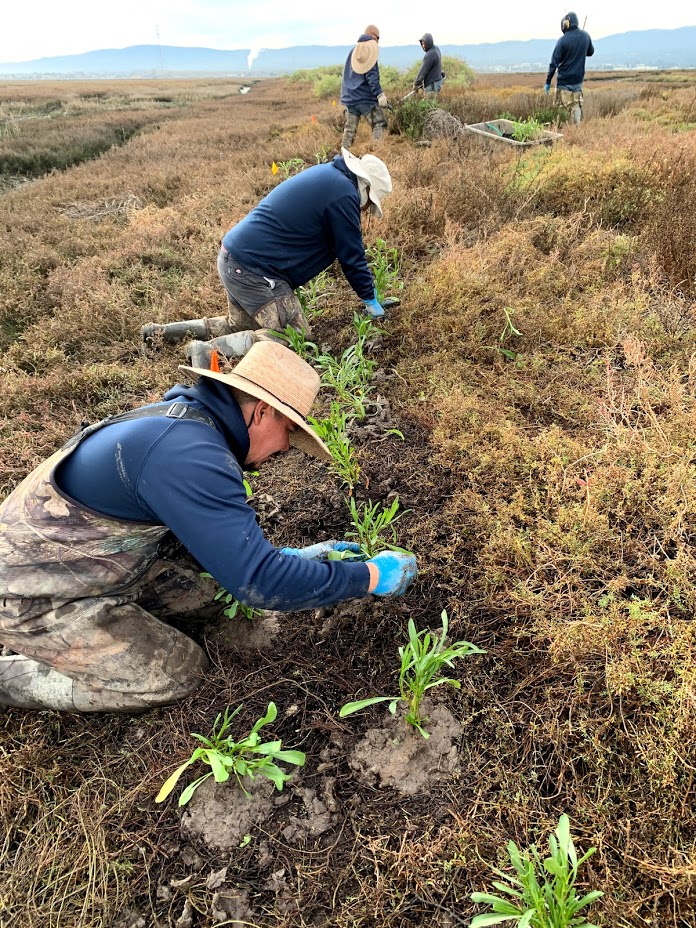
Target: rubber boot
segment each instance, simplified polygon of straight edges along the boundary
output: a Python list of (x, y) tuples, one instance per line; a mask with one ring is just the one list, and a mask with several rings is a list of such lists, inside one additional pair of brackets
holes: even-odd
[(47, 709), (76, 711), (73, 696), (74, 680), (45, 665), (20, 655), (14, 655), (7, 657), (0, 657), (0, 705), (29, 709)]
[(231, 331), (230, 325), (227, 316), (220, 316), (174, 322), (165, 324), (150, 323), (141, 327), (141, 338), (146, 347), (155, 348), (159, 344), (175, 345), (188, 338), (204, 340), (227, 334)]
[(255, 342), (257, 333), (250, 331), (221, 336), (206, 342), (198, 340), (190, 342), (187, 346), (186, 351), (187, 360), (191, 366), (201, 369), (210, 369), (210, 364), (213, 352), (218, 350), (225, 358), (234, 359), (243, 357)]

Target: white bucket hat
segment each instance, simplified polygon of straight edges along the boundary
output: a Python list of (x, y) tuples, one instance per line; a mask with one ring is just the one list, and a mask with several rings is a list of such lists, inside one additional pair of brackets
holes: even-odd
[(382, 198), (392, 191), (392, 181), (388, 170), (383, 161), (371, 154), (364, 155), (360, 158), (351, 154), (347, 149), (341, 148), (341, 154), (349, 170), (357, 176), (362, 206), (367, 203), (368, 197), (371, 202), (370, 211), (380, 219), (383, 214), (381, 203)]
[(289, 435), (289, 444), (314, 457), (327, 461), (332, 461), (331, 452), (316, 434), (306, 420), (320, 387), (320, 377), (310, 365), (288, 348), (270, 340), (255, 343), (230, 374), (180, 365), (178, 370), (200, 377), (211, 378), (268, 403), (299, 427)]

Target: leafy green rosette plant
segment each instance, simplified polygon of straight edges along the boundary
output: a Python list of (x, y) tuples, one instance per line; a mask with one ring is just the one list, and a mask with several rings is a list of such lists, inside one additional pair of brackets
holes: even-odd
[(448, 646), (446, 642), (448, 623), (447, 611), (443, 610), (441, 614), (442, 624), (442, 635), (438, 636), (427, 630), (417, 632), (412, 618), (408, 623), (409, 643), (405, 646), (400, 646), (398, 650), (401, 661), (399, 676), (399, 696), (379, 696), (348, 703), (341, 708), (339, 716), (344, 717), (381, 702), (389, 702), (389, 711), (394, 715), (399, 701), (406, 703), (406, 721), (421, 733), (423, 738), (429, 738), (429, 733), (424, 729), (421, 708), (422, 699), (427, 691), (437, 686), (446, 684), (458, 689), (462, 686), (456, 679), (438, 676), (444, 667), (452, 667), (454, 660), (468, 655), (486, 653), (467, 641), (459, 641)]
[(257, 776), (262, 776), (272, 781), (280, 791), (290, 776), (277, 765), (278, 761), (300, 766), (304, 766), (306, 758), (304, 752), (293, 750), (282, 750), (281, 740), (262, 742), (259, 732), (262, 727), (274, 721), (277, 716), (276, 705), (271, 701), (265, 715), (254, 724), (249, 734), (237, 742), (227, 732), (233, 719), (241, 709), (241, 705), (230, 714), (229, 707), (216, 718), (210, 739), (195, 733), (191, 735), (204, 745), (195, 749), (190, 758), (176, 769), (164, 783), (155, 800), (158, 804), (168, 797), (187, 768), (198, 761), (210, 766), (211, 770), (194, 781), (185, 788), (178, 801), (179, 806), (184, 806), (192, 797), (198, 787), (212, 775), (217, 783), (227, 782), (233, 772), (244, 793), (249, 795), (242, 782), (244, 776), (253, 779)]
[(482, 928), (507, 922), (514, 922), (518, 928), (596, 928), (579, 912), (603, 896), (602, 891), (592, 891), (579, 897), (575, 887), (580, 866), (596, 851), (592, 847), (579, 859), (571, 836), (568, 815), (562, 814), (554, 834), (549, 837), (549, 855), (543, 862), (534, 844), (525, 852), (521, 852), (513, 840), (508, 843), (507, 850), (515, 875), (491, 868), (505, 882), (495, 881), (492, 885), (506, 897), (478, 892), (471, 894), (472, 901), (489, 905), (493, 912), (475, 916), (469, 928)]

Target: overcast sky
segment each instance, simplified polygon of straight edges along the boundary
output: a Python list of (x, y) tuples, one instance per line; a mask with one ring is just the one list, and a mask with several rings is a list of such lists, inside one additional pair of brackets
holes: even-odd
[[(368, 22), (380, 27), (382, 46), (415, 44), (424, 31), (432, 32), (437, 44), (459, 44), (535, 38), (556, 38), (560, 33), (560, 21), (567, 8), (549, 3), (527, 4), (510, 0), (461, 6), (452, 14), (453, 3), (441, 0), (429, 11), (423, 3), (404, 4), (403, 0), (383, 0), (379, 3), (354, 0), (352, 4), (317, 0), (120, 0), (114, 3), (101, 3), (94, 0), (5, 0), (0, 35), (0, 61), (6, 62), (147, 44), (179, 45), (229, 49), (279, 48), (303, 44), (350, 45)], [(582, 23), (587, 15), (587, 30), (596, 38), (618, 32), (655, 28), (673, 28), (696, 23), (693, 4), (682, 0), (660, 2), (604, 0), (593, 7), (572, 6)]]

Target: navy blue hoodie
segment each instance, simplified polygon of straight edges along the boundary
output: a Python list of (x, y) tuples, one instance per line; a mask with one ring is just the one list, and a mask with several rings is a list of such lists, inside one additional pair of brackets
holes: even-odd
[(360, 221), (360, 198), (356, 176), (348, 169), (342, 156), (338, 155), (330, 163), (313, 166), (279, 184), (243, 219), (224, 236), (223, 245), (243, 268), (259, 275), (284, 279), (294, 289), (306, 283), (338, 259), (348, 282), (362, 301), (374, 299), (374, 281), (366, 260)]
[(429, 33), (425, 33), (419, 41), (423, 42), (425, 54), (421, 66), (414, 82), (414, 86), (419, 87), (426, 87), (438, 81), (442, 80), (442, 70), (440, 49), (433, 42), (433, 36)]
[(364, 563), (330, 562), (324, 564), (282, 554), (265, 537), (246, 498), (241, 465), (249, 451), (249, 436), (240, 408), (226, 385), (204, 377), (194, 388), (177, 385), (165, 394), (165, 400), (189, 402), (212, 418), (216, 428), (198, 420), (155, 417), (128, 420), (106, 426), (85, 439), (58, 469), (55, 481), (64, 493), (91, 509), (117, 519), (166, 525), (198, 563), (242, 603), (262, 608), (289, 611), (315, 608), (367, 595), (370, 573)]
[(585, 58), (594, 55), (594, 47), (588, 33), (578, 28), (578, 16), (574, 13), (569, 13), (567, 17), (570, 23), (569, 28), (556, 43), (547, 75), (546, 83), (550, 84), (556, 71), (558, 71), (557, 80), (557, 87), (576, 87), (582, 84), (585, 76)]

